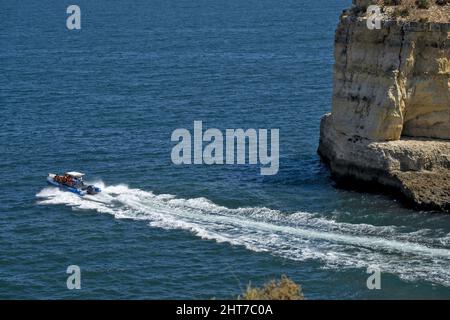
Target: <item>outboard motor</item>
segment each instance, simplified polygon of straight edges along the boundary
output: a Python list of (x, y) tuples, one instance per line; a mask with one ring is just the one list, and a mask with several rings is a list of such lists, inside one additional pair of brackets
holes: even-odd
[(86, 190), (87, 192), (87, 194), (91, 195), (95, 195), (97, 193), (94, 186), (90, 185), (89, 185)]

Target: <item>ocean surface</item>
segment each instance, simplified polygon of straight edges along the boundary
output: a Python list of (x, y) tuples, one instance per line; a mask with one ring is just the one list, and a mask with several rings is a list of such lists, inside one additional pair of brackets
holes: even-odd
[[(351, 0), (284, 0), (232, 0), (84, 1), (75, 1), (81, 7), (81, 30), (66, 29), (66, 9), (73, 1), (1, 1), (0, 6), (0, 200), (0, 299), (41, 299), (203, 299), (236, 297), (250, 283), (257, 286), (284, 273), (300, 284), (307, 299), (450, 298), (450, 216), (431, 212), (416, 212), (403, 207), (388, 195), (369, 194), (337, 189), (317, 154), (320, 117), (331, 109), (334, 31), (341, 11), (350, 5)], [(276, 176), (261, 176), (259, 165), (208, 165), (175, 166), (171, 160), (171, 133), (178, 128), (193, 129), (194, 120), (202, 120), (204, 128), (280, 128), (280, 170)], [(97, 196), (80, 197), (46, 186), (47, 172), (60, 173), (71, 169), (87, 173), (87, 179), (100, 185), (105, 190)], [(81, 269), (81, 290), (67, 290), (67, 266), (78, 265)], [(366, 285), (368, 265), (381, 268), (381, 290), (369, 290)]]

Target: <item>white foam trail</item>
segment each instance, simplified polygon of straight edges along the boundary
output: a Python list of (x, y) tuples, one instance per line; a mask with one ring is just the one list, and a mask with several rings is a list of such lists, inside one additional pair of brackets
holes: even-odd
[(290, 214), (265, 208), (245, 208), (231, 209), (217, 205), (204, 198), (188, 199), (181, 199), (171, 195), (156, 195), (151, 192), (128, 188), (125, 184), (115, 186), (103, 186), (103, 192), (95, 196), (86, 196), (82, 198), (76, 195), (53, 188), (46, 188), (37, 194), (40, 204), (63, 204), (79, 209), (94, 210), (124, 219), (147, 220), (152, 227), (187, 230), (202, 238), (244, 246), (250, 250), (267, 252), (289, 259), (301, 261), (308, 259), (314, 259), (322, 261), (325, 267), (335, 268), (350, 267), (364, 268), (370, 265), (377, 265), (385, 272), (396, 274), (404, 280), (425, 280), (450, 287), (450, 263), (449, 234), (430, 236), (430, 230), (423, 229), (412, 232), (402, 232), (401, 228), (392, 226), (375, 226), (367, 224), (354, 224), (338, 222), (309, 213), (301, 212)]

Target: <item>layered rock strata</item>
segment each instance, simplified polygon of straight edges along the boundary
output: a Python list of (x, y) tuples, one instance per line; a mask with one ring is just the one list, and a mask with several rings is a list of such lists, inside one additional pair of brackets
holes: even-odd
[(415, 208), (450, 211), (450, 23), (418, 22), (385, 18), (380, 30), (370, 30), (367, 26), (367, 17), (359, 14), (370, 1), (355, 1), (354, 7), (343, 14), (336, 32), (334, 82), (332, 112), (322, 119), (319, 153), (329, 165), (334, 176), (340, 180), (353, 180), (362, 184), (376, 184), (379, 188), (395, 192)]

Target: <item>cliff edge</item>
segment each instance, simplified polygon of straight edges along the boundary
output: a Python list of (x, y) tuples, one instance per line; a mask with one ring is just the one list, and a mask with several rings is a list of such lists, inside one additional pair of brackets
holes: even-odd
[[(421, 1), (397, 0), (353, 0), (353, 7), (342, 14), (336, 33), (335, 44), (335, 62), (332, 112), (322, 118), (319, 153), (329, 165), (334, 177), (341, 181), (353, 181), (365, 186), (375, 186), (381, 191), (394, 192), (416, 208), (450, 212), (450, 17), (450, 0), (427, 0), (428, 7), (421, 7)], [(371, 4), (380, 5), (383, 19), (381, 29), (370, 30), (367, 26), (366, 8)]]

